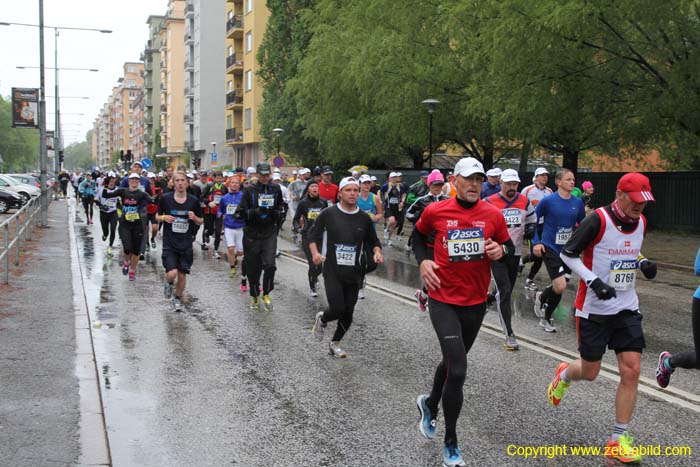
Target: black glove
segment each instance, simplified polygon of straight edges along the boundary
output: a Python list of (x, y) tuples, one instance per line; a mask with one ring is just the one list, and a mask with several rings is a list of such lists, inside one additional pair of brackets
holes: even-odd
[(657, 265), (653, 262), (645, 258), (639, 262), (639, 267), (641, 271), (647, 279), (654, 279), (657, 273)]
[(533, 224), (526, 224), (524, 231), (524, 237), (526, 240), (530, 240), (534, 237), (536, 229), (536, 224), (532, 223)]
[(616, 291), (614, 288), (602, 282), (600, 278), (596, 278), (595, 280), (589, 282), (588, 285), (594, 292), (599, 300), (607, 300), (617, 297)]
[(261, 214), (259, 209), (255, 208), (256, 209), (248, 209), (246, 212), (246, 220), (251, 222), (256, 220), (259, 219), (260, 215)]

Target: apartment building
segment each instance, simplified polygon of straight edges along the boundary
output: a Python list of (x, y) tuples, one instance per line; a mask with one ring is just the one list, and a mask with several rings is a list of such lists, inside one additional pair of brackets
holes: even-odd
[(181, 162), (185, 152), (184, 139), (184, 19), (185, 0), (168, 0), (168, 8), (159, 32), (161, 42), (160, 53), (161, 62), (160, 117), (160, 140), (161, 152), (160, 157), (168, 157), (171, 162), (176, 164)]
[[(184, 41), (185, 47), (185, 69), (184, 82), (185, 94), (184, 115), (185, 149), (200, 160), (202, 168), (208, 169), (230, 165), (232, 152), (229, 146), (227, 155), (225, 144), (225, 130), (223, 124), (225, 117), (225, 102), (221, 92), (224, 88), (225, 54), (225, 23), (221, 20), (226, 15), (226, 0), (186, 0), (185, 11)], [(211, 152), (216, 148), (217, 160), (212, 162)]]
[(243, 167), (253, 165), (265, 158), (261, 150), (261, 139), (257, 114), (262, 102), (262, 87), (256, 76), (258, 65), (256, 57), (258, 49), (262, 41), (269, 14), (265, 0), (226, 0), (226, 41), (225, 100), (226, 104), (225, 127), (226, 146), (232, 151), (232, 165)]
[(147, 157), (145, 151), (144, 145), (145, 141), (144, 137), (145, 133), (145, 88), (141, 88), (137, 93), (136, 98), (130, 103), (131, 125), (132, 129), (130, 139), (130, 143), (129, 147), (132, 151), (133, 156), (136, 161)]
[(161, 75), (160, 64), (161, 60), (160, 55), (161, 42), (160, 31), (165, 18), (162, 16), (150, 15), (147, 20), (149, 35), (141, 58), (144, 63), (144, 131), (144, 154), (151, 159), (160, 149), (160, 92)]
[(121, 108), (120, 109), (121, 127), (120, 144), (114, 149), (118, 151), (124, 150), (125, 152), (130, 149), (134, 152), (132, 145), (132, 138), (134, 135), (135, 125), (134, 116), (132, 110), (132, 105), (142, 91), (143, 85), (144, 66), (142, 62), (126, 62), (123, 66), (123, 78), (120, 79)]

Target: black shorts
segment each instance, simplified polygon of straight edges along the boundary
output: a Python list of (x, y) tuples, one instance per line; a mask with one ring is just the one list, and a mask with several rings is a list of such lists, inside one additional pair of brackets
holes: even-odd
[(393, 216), (394, 217), (398, 219), (400, 215), (400, 211), (399, 210), (398, 205), (388, 205), (385, 209), (384, 214), (384, 218), (387, 219)]
[(149, 222), (154, 225), (158, 225), (158, 221), (156, 219), (156, 213), (151, 213), (153, 214), (148, 214), (148, 222)]
[(543, 260), (551, 281), (557, 278), (562, 276), (566, 276), (566, 280), (569, 281), (571, 277), (571, 270), (563, 262), (560, 257), (556, 252), (546, 249), (543, 256)]
[(607, 348), (613, 350), (617, 353), (630, 351), (642, 353), (645, 346), (645, 341), (642, 326), (642, 315), (637, 311), (624, 310), (614, 315), (591, 315), (587, 318), (577, 317), (577, 332), (579, 344), (579, 352), (583, 360), (594, 362), (601, 360)]
[(193, 249), (189, 248), (184, 250), (180, 250), (164, 246), (162, 253), (162, 263), (166, 271), (166, 272), (171, 271), (176, 269), (180, 272), (187, 274), (189, 274), (193, 261)]
[(143, 233), (143, 227), (140, 221), (134, 222), (130, 222), (122, 220), (119, 224), (118, 230), (122, 245), (125, 254), (139, 254)]

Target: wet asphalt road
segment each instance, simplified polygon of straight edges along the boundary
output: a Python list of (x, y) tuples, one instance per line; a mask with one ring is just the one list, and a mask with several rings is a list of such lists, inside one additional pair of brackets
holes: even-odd
[[(98, 225), (86, 226), (81, 212), (74, 219), (91, 318), (103, 324), (93, 334), (112, 457), (115, 466), (337, 466), (363, 466), (384, 463), (401, 466), (440, 466), (441, 440), (425, 440), (417, 431), (416, 395), (428, 391), (440, 351), (428, 318), (413, 305), (370, 289), (355, 310), (355, 322), (343, 342), (350, 358), (340, 361), (327, 356), (327, 339), (321, 345), (311, 337), (312, 316), (326, 304), (324, 296), (312, 300), (306, 293), (306, 267), (289, 258), (279, 258), (273, 312), (252, 312), (235, 279), (229, 279), (225, 260), (211, 260), (210, 253), (197, 251), (187, 290), (192, 297), (185, 313), (174, 313), (162, 295), (160, 246), (139, 265), (136, 282), (130, 283), (120, 270), (120, 256), (108, 261)], [(612, 429), (615, 383), (607, 378), (574, 385), (559, 408), (548, 407), (544, 392), (559, 359), (530, 345), (513, 354), (502, 349), (502, 338), (484, 330), (470, 353), (464, 406), (457, 430), (467, 465), (608, 465), (601, 456), (525, 459), (507, 454), (507, 446), (603, 445)], [(649, 349), (643, 360), (643, 376), (651, 377), (659, 349), (687, 350), (691, 341), (689, 301), (695, 281), (683, 274), (662, 271), (656, 283), (639, 283)], [(642, 393), (630, 431), (645, 445), (691, 446), (691, 457), (646, 457), (645, 465), (698, 465), (700, 461), (700, 434), (696, 428), (698, 412)], [(550, 335), (540, 331), (527, 303), (521, 298), (522, 305), (513, 322), (517, 334), (536, 342), (575, 351), (575, 332), (564, 303), (556, 317), (560, 332)], [(417, 273), (414, 264), (398, 249), (391, 249), (389, 265), (368, 280), (398, 294), (411, 294)], [(698, 394), (700, 377), (693, 372), (675, 373), (671, 386)], [(496, 313), (488, 313), (486, 323), (498, 330)], [(293, 245), (280, 240), (281, 248), (295, 254)], [(439, 420), (439, 438), (444, 432)]]

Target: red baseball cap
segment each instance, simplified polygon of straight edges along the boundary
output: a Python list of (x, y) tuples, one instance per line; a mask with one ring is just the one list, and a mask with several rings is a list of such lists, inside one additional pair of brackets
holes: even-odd
[(641, 173), (627, 173), (619, 181), (617, 185), (617, 189), (628, 194), (631, 200), (636, 203), (641, 203), (649, 201), (656, 201), (651, 191), (649, 179)]

